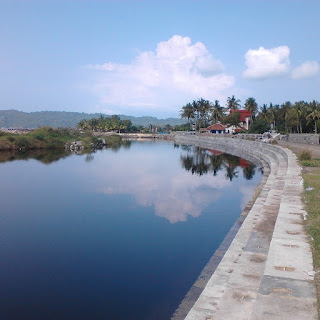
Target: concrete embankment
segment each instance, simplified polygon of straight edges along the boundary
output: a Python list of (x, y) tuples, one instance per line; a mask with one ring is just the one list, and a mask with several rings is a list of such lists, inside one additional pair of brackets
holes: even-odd
[[(301, 320), (317, 319), (316, 298), (311, 250), (304, 230), (303, 221), (306, 214), (301, 198), (303, 187), (301, 175), (301, 169), (297, 163), (295, 155), (289, 150), (280, 147), (259, 142), (213, 136), (207, 136), (175, 135), (175, 143), (192, 144), (231, 153), (268, 167), (268, 175), (264, 177), (265, 182), (261, 191), (248, 213), (236, 235), (207, 284), (187, 315), (183, 317), (187, 320), (234, 320), (240, 320), (244, 319), (257, 320), (267, 319), (278, 320), (282, 319)], [(174, 318), (179, 320), (179, 311)]]

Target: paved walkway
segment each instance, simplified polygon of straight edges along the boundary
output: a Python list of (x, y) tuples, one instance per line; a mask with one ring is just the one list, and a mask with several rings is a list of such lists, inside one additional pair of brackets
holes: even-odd
[[(277, 147), (267, 146), (265, 152), (260, 152), (262, 158), (269, 163), (270, 173), (260, 195), (257, 199), (226, 253), (198, 299), (186, 317), (185, 320), (270, 320), (278, 320), (282, 319), (301, 320), (317, 319), (316, 298), (313, 280), (314, 276), (311, 253), (307, 238), (304, 231), (303, 220), (306, 213), (301, 202), (302, 183), (301, 172), (294, 155), (290, 150)], [(263, 151), (264, 146), (251, 144), (252, 152), (259, 148)]]

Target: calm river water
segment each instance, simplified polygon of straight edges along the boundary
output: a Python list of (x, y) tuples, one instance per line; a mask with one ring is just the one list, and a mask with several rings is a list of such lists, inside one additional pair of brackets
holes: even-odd
[(0, 320), (73, 319), (79, 320), (110, 319), (164, 320), (169, 319), (225, 236), (250, 198), (255, 187), (260, 183), (261, 174), (257, 168), (242, 159), (215, 151), (154, 141), (148, 142), (134, 142), (117, 150), (102, 150), (90, 155), (73, 155), (59, 159), (58, 155), (38, 153), (33, 159), (24, 154), (19, 160), (9, 156), (10, 161), (1, 160), (0, 167), (1, 210), (0, 215)]

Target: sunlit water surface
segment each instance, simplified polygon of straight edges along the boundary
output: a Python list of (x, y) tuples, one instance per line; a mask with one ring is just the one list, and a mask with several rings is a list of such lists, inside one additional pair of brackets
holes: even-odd
[(50, 159), (43, 162), (34, 159), (9, 161), (0, 163), (1, 188), (0, 239), (0, 319), (60, 319), (75, 319), (80, 320), (109, 319), (166, 320), (170, 317), (236, 220), (261, 179), (261, 173), (252, 165), (241, 159), (214, 151), (184, 146), (178, 146), (165, 142), (133, 142), (130, 146), (116, 150), (103, 150), (90, 155), (72, 155), (50, 163)]

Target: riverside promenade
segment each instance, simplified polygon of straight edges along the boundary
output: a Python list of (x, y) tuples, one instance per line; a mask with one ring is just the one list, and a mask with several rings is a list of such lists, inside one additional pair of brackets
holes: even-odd
[(306, 215), (301, 198), (303, 183), (301, 176), (301, 169), (297, 162), (296, 157), (290, 150), (276, 146), (259, 142), (213, 136), (195, 136), (179, 134), (174, 137), (175, 143), (192, 144), (227, 152), (248, 159), (265, 168), (265, 174), (256, 199), (226, 252), (198, 298), (187, 311), (178, 309), (172, 319), (201, 320), (318, 320), (312, 258), (309, 242), (304, 230), (303, 221)]

